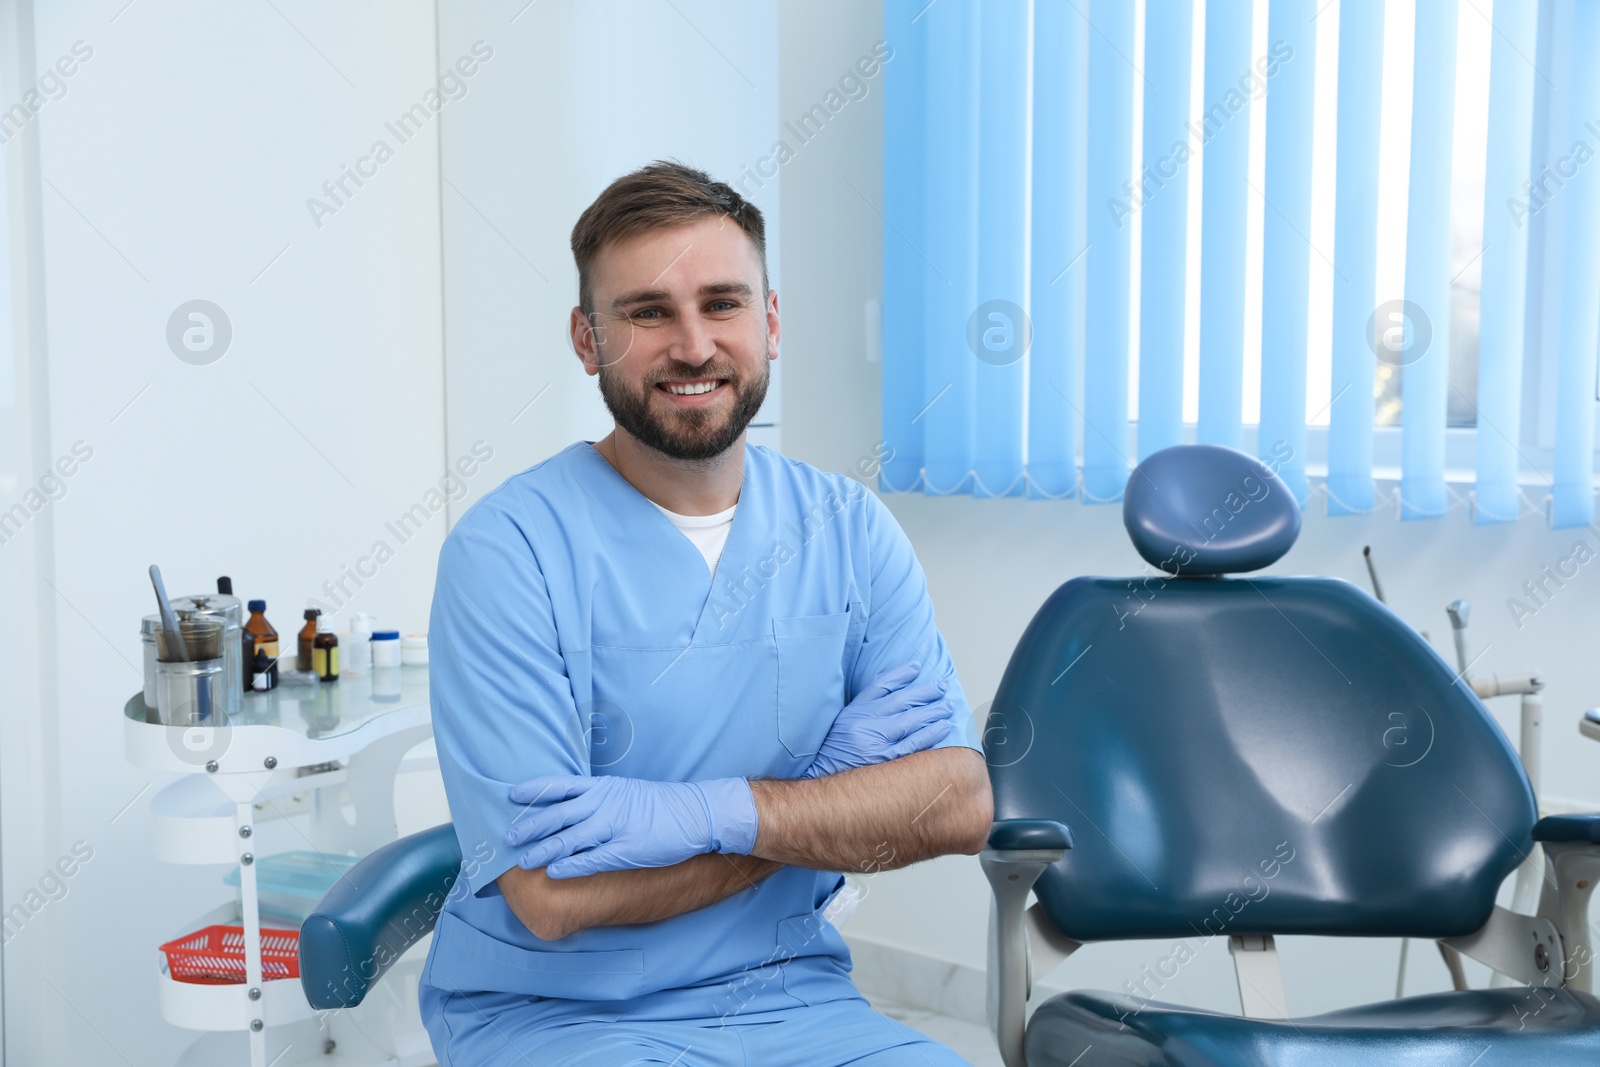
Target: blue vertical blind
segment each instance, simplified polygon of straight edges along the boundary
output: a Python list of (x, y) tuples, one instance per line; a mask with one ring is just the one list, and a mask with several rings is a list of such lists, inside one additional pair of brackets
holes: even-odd
[(1252, 70), (1251, 39), (1252, 4), (1245, 2), (1207, 4), (1205, 26), (1203, 124), (1207, 134), (1204, 151), (1199, 329), (1200, 366), (1198, 439), (1203, 443), (1239, 447), (1241, 431), (1250, 112), (1248, 88), (1242, 90), (1238, 80)]
[(1153, 177), (1142, 199), (1139, 376), (1138, 460), (1182, 441), (1183, 365), (1187, 287), (1188, 163), (1189, 144), (1175, 141), (1174, 131), (1185, 131), (1189, 122), (1193, 18), (1191, 0), (1147, 0), (1144, 58), (1143, 157)]
[[(1560, 276), (1559, 366), (1557, 372), (1556, 449), (1553, 494), (1554, 519), (1557, 526), (1586, 525), (1594, 520), (1592, 484), (1597, 343), (1600, 339), (1600, 318), (1595, 309), (1600, 286), (1600, 243), (1595, 239), (1600, 230), (1600, 177), (1592, 166), (1581, 166), (1562, 189), (1565, 234)], [(1600, 51), (1600, 4), (1577, 0), (1572, 5), (1571, 54), (1567, 69), (1570, 85), (1564, 146), (1587, 145), (1600, 110)]]
[[(1537, 7), (1534, 3), (1494, 4), (1487, 140), (1499, 150), (1489, 152), (1486, 163), (1483, 244), (1495, 254), (1483, 257), (1481, 292), (1495, 294), (1518, 292), (1526, 277), (1528, 258), (1527, 228), (1495, 205), (1511, 203), (1521, 192), (1530, 170), (1535, 70), (1523, 57), (1536, 55)], [(1526, 313), (1525, 300), (1483, 300), (1480, 307), (1478, 403), (1480, 425), (1499, 429), (1477, 435), (1476, 515), (1481, 523), (1512, 522), (1519, 516), (1521, 501), (1517, 480), (1519, 457), (1516, 445), (1521, 433), (1522, 353)]]
[(1367, 321), (1373, 310), (1377, 281), (1377, 227), (1384, 6), (1382, 0), (1356, 0), (1340, 6), (1335, 214), (1332, 315), (1332, 377), (1326, 482), (1329, 514), (1354, 514), (1372, 511), (1377, 497), (1372, 479), (1373, 451), (1375, 355), (1369, 340)]
[[(1192, 0), (1144, 0), (1142, 41), (1133, 0), (885, 0), (886, 38), (894, 53), (884, 69), (884, 437), (893, 450), (880, 475), (885, 491), (1119, 501), (1134, 461), (1182, 440), (1186, 313), (1198, 320), (1198, 416), (1193, 439), (1238, 447), (1244, 440), (1245, 337), (1258, 324), (1261, 341), (1259, 455), (1279, 469), (1303, 504), (1310, 496), (1306, 459), (1315, 79), (1322, 0), (1265, 0), (1266, 42), (1252, 42), (1254, 3), (1211, 0), (1197, 20)], [(1402, 395), (1400, 506), (1402, 518), (1436, 518), (1451, 506), (1445, 467), (1450, 378), (1452, 275), (1451, 195), (1458, 22), (1461, 0), (1415, 0), (1403, 299), (1377, 304), (1380, 122), (1384, 101), (1385, 6), (1381, 0), (1341, 0), (1337, 18), (1331, 289), (1325, 481), (1328, 512), (1353, 515), (1374, 510), (1375, 374), (1380, 353), (1399, 368)], [(1531, 195), (1540, 3), (1495, 0), (1489, 71), (1478, 374), (1477, 407), (1475, 521), (1510, 522), (1521, 513), (1522, 423), (1530, 225), (1509, 206)], [(1562, 174), (1560, 226), (1546, 283), (1559, 304), (1547, 345), (1555, 355), (1553, 517), (1558, 526), (1592, 522), (1597, 348), (1600, 344), (1600, 167)], [(1545, 86), (1550, 108), (1567, 117), (1551, 148), (1591, 142), (1600, 99), (1600, 3), (1564, 1), (1562, 82)], [(1260, 200), (1260, 323), (1248, 322), (1249, 212)], [(1251, 127), (1264, 143), (1262, 189), (1251, 188)], [(1190, 242), (1198, 231), (1198, 308), (1188, 309)], [(1128, 424), (1130, 370), (1137, 365), (1138, 426)], [(1410, 358), (1418, 321), (1432, 336)], [(1190, 219), (1192, 183), (1199, 182), (1198, 220)]]
[(1259, 437), (1263, 452), (1286, 458), (1278, 471), (1303, 505), (1309, 496), (1305, 457), (1306, 364), (1309, 309), (1310, 247), (1305, 236), (1311, 233), (1316, 0), (1285, 0), (1270, 5), (1267, 40), (1283, 43), (1296, 59), (1278, 71), (1265, 113), (1265, 165), (1263, 197), (1276, 208), (1263, 214), (1261, 351), (1275, 355), (1262, 361)]
[[(1119, 431), (1126, 423), (1131, 292), (1131, 227), (1102, 206), (1126, 201), (1125, 184), (1132, 182), (1133, 89), (1134, 69), (1128, 58), (1134, 54), (1135, 14), (1132, 4), (1116, 4), (1099, 11), (1090, 36), (1087, 61), (1090, 106), (1087, 127), (1087, 241), (1082, 260), (1087, 303), (1084, 324), (1086, 339), (1084, 418), (1083, 496), (1089, 503), (1119, 500), (1128, 475), (1126, 434)], [(1079, 284), (1076, 268), (1068, 266), (1062, 284)]]
[[(1457, 0), (1417, 0), (1405, 270), (1405, 299), (1417, 305), (1434, 327), (1429, 351), (1442, 356), (1450, 352), (1452, 270), (1451, 191), (1456, 74)], [(1424, 357), (1405, 366), (1402, 380), (1404, 412), (1401, 505), (1406, 518), (1435, 517), (1445, 514), (1449, 500), (1444, 478), (1444, 452), (1449, 365), (1446, 359)]]
[(1078, 480), (1076, 441), (1082, 400), (1077, 385), (1084, 362), (1085, 289), (1081, 262), (1075, 271), (1064, 271), (1086, 246), (1086, 165), (1088, 24), (1065, 4), (1044, 4), (1035, 9), (1033, 31), (1035, 50), (1058, 59), (1033, 69), (1032, 189), (1056, 190), (1058, 195), (1036, 196), (1032, 201), (1029, 288), (1033, 334), (1028, 355), (1027, 494), (1038, 499), (1073, 496)]

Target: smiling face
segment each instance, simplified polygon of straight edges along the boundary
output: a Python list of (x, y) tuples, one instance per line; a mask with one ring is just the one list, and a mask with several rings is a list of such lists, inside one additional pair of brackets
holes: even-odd
[(675, 460), (703, 461), (720, 455), (738, 443), (765, 398), (779, 336), (776, 292), (763, 293), (762, 267), (753, 242), (731, 218), (716, 216), (606, 244), (595, 257), (591, 276), (593, 315), (574, 307), (570, 322), (573, 345), (589, 374), (598, 374), (601, 394), (618, 427), (649, 448)]

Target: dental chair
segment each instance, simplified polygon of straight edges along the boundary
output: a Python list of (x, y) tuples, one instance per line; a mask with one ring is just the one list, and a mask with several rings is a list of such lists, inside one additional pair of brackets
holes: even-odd
[[(1517, 755), (1472, 691), (1418, 634), (1367, 593), (1339, 579), (1247, 576), (1284, 556), (1300, 531), (1300, 508), (1285, 484), (1256, 458), (1217, 446), (1177, 446), (1149, 456), (1132, 474), (1125, 494), (1124, 525), (1150, 569), (1138, 578), (1075, 578), (1052, 593), (1025, 631), (1003, 676), (984, 734), (997, 815), (981, 864), (993, 890), (988, 981), (990, 1017), (1006, 1067), (1249, 1067), (1271, 1065), (1490, 1067), (1501, 1064), (1600, 1064), (1600, 1002), (1590, 995), (1592, 965), (1586, 910), (1600, 869), (1600, 815), (1537, 817), (1533, 795)], [(1514, 979), (1519, 986), (1408, 997), (1311, 1017), (1289, 1016), (1273, 937), (1280, 934), (1434, 939)], [(1139, 939), (1190, 942), (1226, 937), (1236, 970), (1243, 1014), (1234, 1017), (1158, 1001), (1160, 981), (1138, 985), (1138, 995), (1073, 990), (1027, 1008), (1033, 984), (1087, 942)], [(1549, 869), (1536, 916), (1518, 915), (1496, 905), (1497, 892), (1538, 842)]]

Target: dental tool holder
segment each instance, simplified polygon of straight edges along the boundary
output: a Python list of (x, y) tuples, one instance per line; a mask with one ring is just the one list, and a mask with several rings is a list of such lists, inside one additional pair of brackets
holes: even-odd
[[(1506, 675), (1489, 674), (1470, 677), (1466, 679), (1476, 695), (1483, 700), (1512, 695), (1520, 696), (1520, 723), (1518, 753), (1536, 797), (1541, 795), (1541, 765), (1542, 677), (1537, 671)], [(1526, 914), (1537, 910), (1544, 868), (1544, 851), (1535, 847), (1516, 873), (1510, 910)], [(1506, 976), (1496, 973), (1491, 980), (1491, 987), (1505, 987), (1512, 983)], [(1463, 627), (1455, 630), (1459, 654), (1464, 657)], [(1464, 988), (1464, 982), (1453, 974), (1457, 988)]]
[[(1446, 611), (1450, 621), (1459, 672), (1480, 699), (1486, 700), (1502, 696), (1517, 695), (1521, 697), (1518, 753), (1536, 798), (1541, 794), (1541, 771), (1542, 677), (1537, 671), (1505, 675), (1491, 674), (1472, 676), (1467, 674), (1475, 660), (1469, 658), (1466, 636), (1470, 618), (1470, 603), (1463, 598), (1447, 604)], [(1543, 870), (1543, 851), (1535, 849), (1517, 872), (1512, 907), (1516, 912), (1530, 912), (1537, 906), (1539, 885)], [(1510, 984), (1504, 975), (1497, 974), (1493, 983), (1498, 986)], [(1452, 970), (1457, 989), (1465, 987), (1462, 977)]]
[(1539, 743), (1542, 711), (1542, 690), (1544, 686), (1541, 675), (1535, 671), (1510, 675), (1482, 675), (1469, 678), (1469, 683), (1480, 699), (1489, 699), (1500, 696), (1519, 695), (1521, 699), (1521, 720), (1518, 752), (1537, 796), (1540, 785), (1541, 760)]

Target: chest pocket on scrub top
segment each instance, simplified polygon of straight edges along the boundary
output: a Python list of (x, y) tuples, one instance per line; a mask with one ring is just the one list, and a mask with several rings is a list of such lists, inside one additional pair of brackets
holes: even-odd
[(832, 614), (772, 619), (777, 655), (777, 730), (780, 741), (792, 757), (800, 758), (815, 756), (844, 703), (843, 648), (852, 617), (849, 611)]

